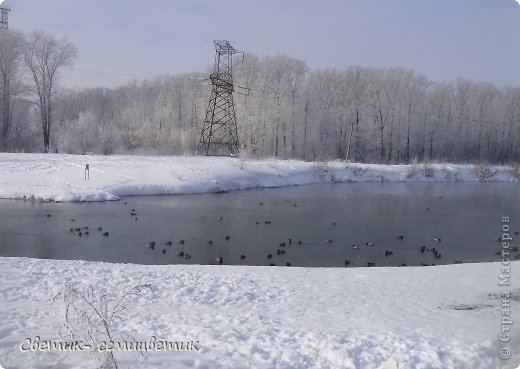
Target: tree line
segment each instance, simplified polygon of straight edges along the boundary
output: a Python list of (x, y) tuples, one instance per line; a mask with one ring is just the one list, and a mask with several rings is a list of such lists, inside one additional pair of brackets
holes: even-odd
[[(490, 83), (465, 80), (434, 82), (410, 69), (402, 68), (379, 69), (358, 66), (310, 70), (305, 62), (282, 55), (261, 57), (250, 54), (233, 64), (234, 83), (242, 87), (234, 97), (237, 117), (241, 155), (316, 160), (344, 159), (361, 162), (388, 163), (408, 163), (415, 159), (427, 161), (476, 162), (518, 162), (520, 157), (520, 88), (513, 86), (499, 88)], [(2, 150), (7, 151), (46, 151), (83, 154), (196, 154), (211, 88), (200, 79), (210, 73), (196, 73), (160, 76), (149, 80), (137, 80), (116, 88), (57, 89), (57, 78), (62, 67), (71, 66), (77, 52), (73, 45), (43, 32), (35, 32), (26, 36), (15, 31), (0, 32), (0, 77), (2, 81)]]
[[(71, 66), (77, 54), (76, 47), (65, 39), (58, 39), (54, 36), (43, 31), (35, 31), (26, 35), (20, 32), (6, 29), (0, 29), (0, 76), (2, 88), (1, 103), (0, 102), (2, 129), (0, 137), (1, 146), (5, 150), (19, 145), (20, 141), (24, 141), (29, 130), (35, 130), (37, 124), (43, 140), (43, 146), (30, 144), (28, 150), (42, 148), (46, 153), (50, 149), (53, 108), (57, 86), (59, 71), (64, 67)], [(34, 113), (35, 106), (39, 110), (38, 119)]]

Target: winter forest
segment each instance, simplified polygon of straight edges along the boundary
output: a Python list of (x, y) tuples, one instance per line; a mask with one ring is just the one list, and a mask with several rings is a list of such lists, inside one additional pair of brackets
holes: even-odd
[[(308, 160), (339, 159), (371, 163), (408, 163), (413, 160), (426, 161), (507, 163), (520, 161), (520, 87), (511, 86), (499, 88), (489, 83), (459, 79), (454, 81), (434, 82), (418, 72), (404, 68), (379, 69), (355, 66), (344, 69), (310, 69), (304, 61), (281, 55), (260, 57), (246, 52), (245, 56), (236, 58), (233, 68), (234, 82), (242, 87), (234, 97), (242, 156), (251, 157), (271, 157)], [(114, 89), (103, 88), (69, 89), (59, 87), (60, 70), (72, 66), (77, 54), (76, 47), (67, 41), (41, 31), (25, 34), (10, 30), (0, 30), (0, 74), (2, 91), (0, 107), (1, 127), (1, 151), (18, 152), (50, 152), (84, 154), (195, 154), (197, 149), (211, 87), (200, 79), (212, 73), (209, 59), (207, 72), (160, 76), (150, 80), (138, 80)]]

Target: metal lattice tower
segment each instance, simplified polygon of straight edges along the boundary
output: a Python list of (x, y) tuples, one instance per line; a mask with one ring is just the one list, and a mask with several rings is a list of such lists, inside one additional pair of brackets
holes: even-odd
[(214, 43), (216, 51), (214, 71), (210, 76), (210, 80), (212, 84), (212, 89), (199, 144), (198, 153), (206, 155), (237, 155), (239, 152), (239, 143), (235, 112), (233, 100), (233, 94), (234, 88), (232, 74), (232, 59), (234, 54), (244, 53), (235, 49), (228, 41), (222, 40), (216, 40)]
[(0, 29), (8, 29), (8, 14), (10, 10), (10, 8), (2, 7), (0, 7)]

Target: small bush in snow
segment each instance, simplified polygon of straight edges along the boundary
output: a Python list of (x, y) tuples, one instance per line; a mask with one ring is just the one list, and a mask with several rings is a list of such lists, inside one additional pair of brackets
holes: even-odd
[(115, 131), (112, 126), (102, 121), (100, 121), (97, 128), (98, 139), (101, 153), (104, 155), (110, 155), (113, 153), (114, 149)]
[(367, 168), (359, 167), (361, 166), (357, 166), (352, 169), (352, 174), (356, 177), (363, 176), (365, 172), (366, 174)]
[(329, 169), (329, 173), (331, 181), (333, 182), (337, 182), (337, 175), (336, 171), (334, 167), (330, 167)]
[[(67, 283), (52, 300), (55, 301), (62, 300), (65, 320), (61, 337), (79, 341), (90, 345), (91, 349), (84, 352), (86, 360), (92, 363), (92, 368), (99, 369), (118, 369), (118, 365), (113, 352), (97, 350), (102, 342), (117, 341), (118, 337), (131, 342), (132, 338), (117, 332), (116, 323), (123, 321), (131, 299), (150, 289), (150, 285), (145, 284), (136, 286), (122, 294), (111, 299), (100, 289), (91, 285), (76, 288), (71, 283)], [(142, 362), (146, 359), (145, 352), (138, 352), (138, 361)]]
[(455, 171), (452, 170), (445, 166), (443, 166), (441, 170), (445, 180), (455, 180), (457, 179), (457, 175)]
[(490, 165), (484, 162), (477, 164), (474, 167), (473, 172), (475, 176), (479, 181), (483, 182), (488, 181), (494, 176), (495, 172), (490, 166)]
[(430, 162), (423, 162), (421, 166), (421, 171), (424, 177), (429, 178), (433, 177), (433, 170)]
[(511, 180), (520, 180), (520, 163), (512, 163), (507, 171), (507, 172)]
[(324, 162), (318, 161), (313, 163), (313, 175), (316, 177), (320, 178), (320, 180), (324, 181), (329, 177), (332, 182), (336, 182), (337, 178), (337, 176), (336, 172), (334, 168), (330, 166), (328, 162)]
[(313, 175), (323, 181), (325, 180), (329, 169), (328, 163), (326, 162), (317, 161), (313, 163)]
[(405, 174), (405, 177), (408, 179), (416, 175), (418, 171), (418, 159), (417, 157), (413, 159), (407, 170)]

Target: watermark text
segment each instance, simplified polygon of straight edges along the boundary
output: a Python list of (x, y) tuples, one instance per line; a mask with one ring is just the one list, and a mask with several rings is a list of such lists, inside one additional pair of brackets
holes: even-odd
[(511, 293), (509, 288), (510, 286), (510, 269), (511, 265), (510, 260), (511, 244), (513, 240), (510, 234), (510, 219), (507, 215), (501, 218), (501, 236), (499, 239), (501, 246), (501, 261), (500, 265), (501, 269), (498, 277), (499, 281), (499, 285), (502, 289), (500, 295), (501, 322), (500, 327), (500, 331), (498, 337), (501, 344), (498, 355), (503, 359), (508, 359), (511, 355), (511, 351), (509, 347), (509, 343), (511, 340), (511, 329), (513, 322), (511, 318)]
[(81, 341), (62, 341), (42, 340), (40, 336), (37, 336), (24, 339), (20, 345), (20, 351), (24, 352), (35, 351), (94, 351), (103, 352), (126, 351), (146, 352), (155, 351), (200, 351), (200, 341), (176, 341), (160, 340), (153, 336), (146, 341), (122, 341), (118, 342), (112, 341), (102, 341), (96, 344), (92, 343), (88, 343)]

